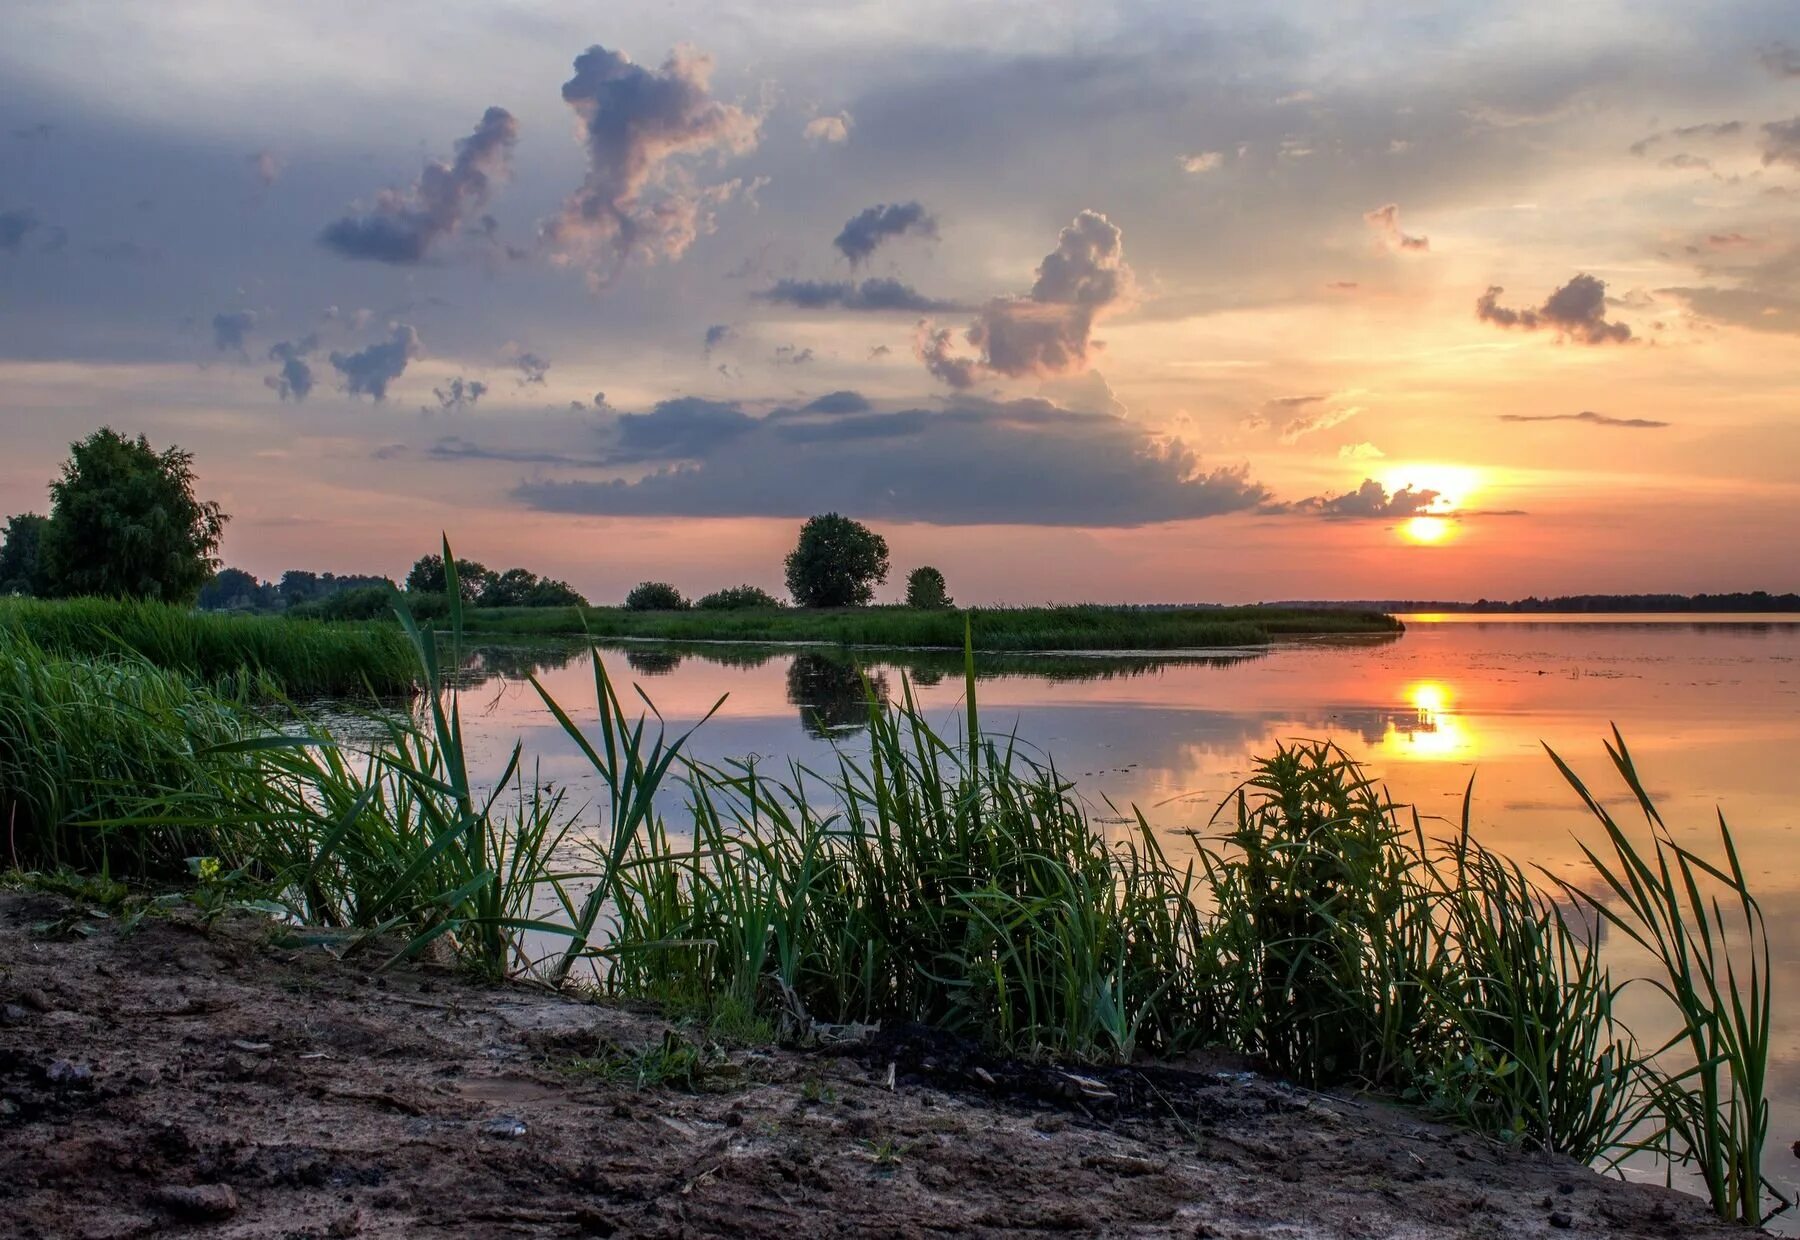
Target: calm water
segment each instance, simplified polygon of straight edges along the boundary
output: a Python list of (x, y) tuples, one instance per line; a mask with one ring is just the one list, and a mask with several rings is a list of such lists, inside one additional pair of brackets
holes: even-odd
[[(1317, 642), (1193, 659), (1014, 658), (982, 664), (978, 689), (984, 729), (1011, 732), (1055, 758), (1103, 820), (1136, 804), (1177, 849), (1244, 777), (1253, 757), (1295, 737), (1335, 739), (1385, 780), (1394, 798), (1454, 818), (1472, 776), (1476, 833), (1491, 847), (1579, 880), (1586, 873), (1573, 838), (1596, 834), (1543, 751), (1554, 746), (1621, 814), (1629, 806), (1604, 757), (1601, 741), (1616, 723), (1678, 839), (1712, 849), (1715, 806), (1724, 809), (1768, 915), (1775, 953), (1777, 1042), (1770, 1172), (1790, 1195), (1800, 1186), (1800, 1164), (1787, 1150), (1800, 1131), (1800, 778), (1800, 618), (1410, 617), (1406, 634), (1394, 639)], [(635, 647), (604, 652), (614, 676), (636, 680), (675, 729), (695, 721), (724, 693), (726, 703), (692, 742), (697, 758), (825, 759), (834, 745), (859, 746), (860, 683), (852, 666), (833, 656), (794, 650)], [(464, 696), (465, 721), (481, 758), (496, 771), (516, 738), (541, 761), (544, 778), (592, 791), (580, 759), (519, 676), (532, 666), (561, 703), (592, 720), (591, 672), (578, 648), (486, 652), (491, 677)], [(955, 730), (961, 707), (960, 659), (867, 652), (862, 665), (890, 695), (906, 674), (935, 720)], [(1647, 991), (1626, 1007), (1641, 1033), (1653, 1032)], [(1614, 942), (1616, 969), (1633, 972), (1644, 964)]]

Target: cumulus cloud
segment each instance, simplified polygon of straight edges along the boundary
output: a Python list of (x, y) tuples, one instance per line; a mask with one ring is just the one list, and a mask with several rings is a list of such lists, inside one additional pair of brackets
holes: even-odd
[(821, 116), (809, 120), (803, 130), (803, 137), (816, 144), (841, 144), (847, 142), (854, 121), (848, 112)]
[(1441, 497), (1439, 492), (1429, 489), (1415, 489), (1409, 484), (1391, 493), (1378, 481), (1366, 477), (1358, 488), (1341, 494), (1310, 497), (1287, 506), (1287, 510), (1312, 514), (1331, 519), (1381, 519), (1417, 516), (1428, 511)]
[(1609, 322), (1604, 317), (1606, 309), (1605, 282), (1591, 275), (1579, 274), (1553, 292), (1539, 308), (1512, 309), (1499, 305), (1498, 299), (1505, 289), (1491, 285), (1476, 302), (1477, 318), (1501, 327), (1528, 330), (1546, 329), (1556, 332), (1560, 338), (1591, 345), (1630, 342), (1632, 330), (1625, 322)]
[(1616, 428), (1645, 429), (1666, 428), (1669, 422), (1640, 418), (1621, 418), (1584, 410), (1576, 413), (1536, 415), (1504, 414), (1498, 416), (1500, 421), (1512, 423), (1524, 423), (1570, 421)]
[(547, 381), (547, 371), (552, 366), (549, 360), (533, 352), (520, 350), (511, 359), (511, 366), (520, 372), (520, 377), (517, 381), (519, 386), (544, 385)]
[(774, 351), (774, 360), (777, 365), (806, 365), (816, 360), (813, 349), (809, 347), (798, 347), (790, 344), (777, 346)]
[(713, 208), (742, 188), (736, 181), (701, 188), (678, 158), (748, 153), (758, 142), (759, 119), (739, 107), (713, 99), (709, 90), (711, 58), (688, 49), (676, 49), (657, 71), (633, 63), (625, 54), (595, 45), (574, 60), (574, 76), (562, 87), (562, 97), (576, 113), (589, 167), (582, 186), (566, 199), (559, 214), (542, 225), (541, 237), (561, 261), (584, 264), (595, 288), (605, 286), (633, 258), (648, 262), (678, 259), (700, 233), (711, 229)]
[(263, 381), (265, 386), (277, 392), (281, 400), (304, 401), (315, 386), (315, 378), (308, 358), (318, 350), (320, 341), (317, 334), (310, 334), (297, 341), (282, 341), (272, 345), (268, 352), (268, 359), (281, 363), (281, 369), (274, 375), (265, 377)]
[(637, 478), (526, 482), (515, 493), (523, 503), (542, 510), (616, 515), (801, 516), (830, 507), (863, 517), (954, 525), (1011, 524), (1127, 527), (1251, 510), (1268, 502), (1269, 493), (1241, 468), (1207, 468), (1181, 441), (1157, 440), (1129, 421), (1103, 414), (1080, 413), (1037, 399), (994, 402), (963, 398), (943, 408), (875, 411), (855, 393), (837, 392), (805, 406), (755, 417), (732, 405), (689, 398), (661, 403), (651, 413), (618, 417), (613, 460), (635, 459), (658, 467)]
[(490, 107), (470, 135), (456, 142), (454, 162), (429, 161), (411, 190), (384, 189), (368, 212), (348, 215), (325, 227), (319, 241), (344, 257), (405, 265), (422, 262), (432, 246), (474, 220), (491, 195), (493, 183), (505, 175), (518, 131), (516, 119), (503, 108)]
[(703, 353), (710, 355), (713, 350), (733, 339), (735, 334), (732, 328), (725, 324), (716, 324), (708, 327), (704, 333), (703, 344)]
[(1224, 159), (1223, 153), (1216, 151), (1207, 151), (1185, 154), (1177, 157), (1177, 163), (1186, 173), (1198, 175), (1216, 170), (1222, 166)]
[(1338, 454), (1340, 459), (1351, 460), (1371, 460), (1384, 458), (1386, 454), (1373, 443), (1365, 442), (1360, 442), (1353, 444), (1347, 444), (1340, 447)]
[[(480, 381), (458, 377), (451, 380), (444, 388), (433, 388), (433, 395), (438, 402), (437, 412), (460, 412), (465, 409), (474, 407), (488, 391), (488, 385)], [(427, 411), (427, 407), (421, 406), (421, 411)]]
[(1060, 234), (1057, 249), (1043, 259), (1029, 294), (991, 299), (964, 334), (975, 356), (955, 354), (951, 331), (922, 322), (915, 343), (916, 353), (933, 375), (954, 388), (968, 388), (985, 376), (1046, 377), (1083, 371), (1090, 364), (1091, 334), (1097, 318), (1128, 303), (1132, 290), (1132, 271), (1124, 261), (1121, 231), (1101, 213), (1085, 209)]
[(245, 353), (248, 335), (257, 322), (257, 316), (253, 310), (241, 309), (236, 311), (221, 312), (214, 315), (211, 322), (216, 349), (222, 352)]
[(860, 281), (825, 281), (782, 278), (771, 288), (755, 293), (756, 299), (808, 309), (836, 308), (858, 312), (895, 312), (928, 313), (958, 309), (956, 303), (931, 298), (899, 280), (886, 277), (874, 277)]
[(867, 260), (885, 240), (911, 235), (931, 239), (938, 237), (936, 219), (920, 202), (912, 201), (898, 204), (879, 204), (865, 208), (847, 222), (832, 243), (854, 266)]
[(1790, 120), (1766, 123), (1762, 127), (1765, 137), (1762, 159), (1762, 163), (1766, 166), (1782, 163), (1800, 169), (1800, 115)]
[(352, 395), (368, 395), (376, 402), (384, 401), (389, 385), (403, 374), (409, 362), (423, 356), (424, 350), (417, 332), (411, 325), (393, 324), (389, 340), (378, 342), (352, 354), (333, 350), (329, 355), (330, 364), (343, 376), (345, 390)]
[(1364, 213), (1363, 219), (1382, 239), (1384, 243), (1404, 252), (1423, 252), (1429, 250), (1429, 239), (1422, 235), (1410, 235), (1403, 231), (1399, 223), (1399, 205), (1391, 202)]

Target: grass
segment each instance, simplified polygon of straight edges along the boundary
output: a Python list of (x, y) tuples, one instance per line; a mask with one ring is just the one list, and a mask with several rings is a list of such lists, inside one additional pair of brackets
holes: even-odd
[(478, 609), (467, 614), (470, 631), (523, 635), (587, 635), (597, 639), (634, 638), (679, 641), (812, 642), (841, 645), (961, 649), (967, 631), (978, 651), (1171, 650), (1261, 645), (1282, 637), (1339, 634), (1379, 634), (1400, 632), (1399, 621), (1375, 612), (1291, 610), (1259, 607), (1156, 609), (1086, 605), (1064, 607), (921, 610), (895, 606), (835, 610), (633, 611), (617, 608)]
[(404, 636), (390, 624), (294, 623), (279, 618), (202, 613), (164, 604), (98, 599), (54, 600), (0, 599), (0, 641), (25, 639), (48, 652), (71, 658), (134, 655), (158, 667), (211, 683), (232, 679), (298, 699), (358, 695), (370, 690), (385, 696), (413, 690), (419, 671)]
[[(444, 635), (400, 617), (428, 693), (419, 722), (391, 719), (373, 752), (353, 753), (324, 733), (276, 734), (246, 716), (238, 699), (121, 656), (69, 661), (16, 641), (0, 732), (0, 808), (29, 814), (32, 864), (162, 873), (184, 851), (204, 908), (278, 905), (352, 952), (443, 953), (486, 975), (589, 982), (741, 1029), (820, 1037), (879, 1021), (916, 1020), (967, 1033), (1009, 1053), (1109, 1062), (1209, 1045), (1247, 1052), (1302, 1083), (1356, 1083), (1397, 1093), (1462, 1124), (1522, 1145), (1602, 1161), (1644, 1148), (1696, 1166), (1721, 1217), (1758, 1222), (1773, 1192), (1759, 1172), (1768, 1128), (1769, 962), (1767, 935), (1722, 820), (1720, 862), (1674, 844), (1618, 741), (1614, 760), (1651, 826), (1647, 849), (1564, 767), (1607, 841), (1589, 850), (1606, 896), (1530, 874), (1472, 839), (1472, 788), (1460, 824), (1435, 837), (1332, 745), (1286, 747), (1263, 759), (1186, 860), (1169, 857), (1142, 817), (1118, 840), (1091, 822), (1066, 777), (981, 729), (972, 640), (962, 658), (967, 711), (959, 736), (932, 729), (903, 678), (893, 704), (866, 696), (869, 751), (843, 749), (825, 770), (691, 762), (651, 709), (633, 717), (598, 655), (593, 659), (596, 724), (585, 726), (539, 683), (544, 708), (571, 737), (605, 791), (595, 807), (571, 806), (528, 771), (518, 747), (493, 776), (469, 771), (458, 692), (465, 615), (453, 604)], [(1620, 984), (1599, 961), (1598, 919), (1651, 950), (1678, 1035), (1646, 1050), (1614, 1014)], [(648, 1082), (690, 1081), (707, 1069), (686, 1042), (604, 1057), (594, 1070)], [(657, 808), (678, 783), (688, 808), (671, 822)]]

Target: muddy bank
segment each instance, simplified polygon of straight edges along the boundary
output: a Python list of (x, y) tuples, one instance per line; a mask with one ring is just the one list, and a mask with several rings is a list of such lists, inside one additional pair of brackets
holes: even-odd
[(406, 968), (377, 977), (312, 947), (281, 944), (265, 922), (231, 919), (204, 930), (187, 917), (148, 919), (130, 934), (57, 898), (0, 891), (0, 1215), (9, 1236), (98, 1238), (166, 1234), (230, 1237), (1012, 1235), (1034, 1233), (1203, 1237), (1673, 1237), (1746, 1233), (1711, 1222), (1703, 1203), (1661, 1189), (1622, 1185), (1566, 1161), (1513, 1155), (1377, 1103), (1309, 1093), (1206, 1065), (1077, 1073), (992, 1061), (925, 1029), (888, 1030), (864, 1046), (812, 1052), (721, 1046), (652, 1014), (577, 1002), (518, 988), (479, 988), (446, 971)]

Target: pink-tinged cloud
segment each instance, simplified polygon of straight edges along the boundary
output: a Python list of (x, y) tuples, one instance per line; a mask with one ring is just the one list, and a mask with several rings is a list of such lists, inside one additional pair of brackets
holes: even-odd
[(1403, 252), (1424, 252), (1430, 249), (1429, 237), (1409, 235), (1402, 230), (1399, 223), (1399, 206), (1395, 203), (1389, 203), (1363, 214), (1363, 219), (1381, 238), (1384, 244), (1390, 245)]
[(1604, 317), (1606, 309), (1605, 282), (1591, 275), (1579, 274), (1551, 294), (1540, 307), (1515, 309), (1501, 306), (1497, 300), (1504, 290), (1501, 286), (1490, 286), (1476, 302), (1477, 318), (1504, 328), (1526, 330), (1552, 330), (1561, 338), (1584, 344), (1629, 343), (1632, 338), (1631, 328), (1625, 322), (1609, 322)]

